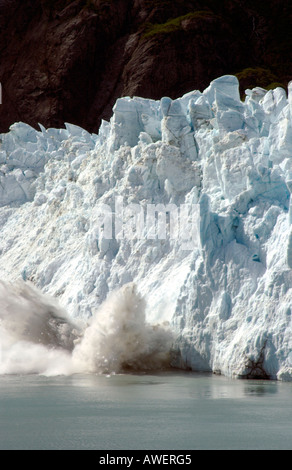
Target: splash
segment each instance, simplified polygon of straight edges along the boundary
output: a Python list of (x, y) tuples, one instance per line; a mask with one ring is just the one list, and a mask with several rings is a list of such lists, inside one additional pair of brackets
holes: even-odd
[(72, 320), (51, 297), (45, 296), (29, 283), (18, 283), (13, 286), (0, 281), (0, 374), (26, 374), (33, 373), (50, 376), (57, 375), (68, 375), (76, 373), (121, 373), (127, 371), (141, 371), (160, 370), (169, 367), (171, 349), (173, 340), (171, 332), (167, 325), (151, 325), (146, 322), (145, 309), (145, 302), (138, 293), (135, 285), (130, 284), (111, 294), (86, 325)]
[(21, 282), (11, 285), (0, 281), (0, 374), (19, 374), (35, 373), (52, 375), (71, 370), (71, 352), (74, 348), (74, 343), (80, 333), (77, 326), (72, 323), (66, 314), (53, 299), (45, 296), (32, 285)]
[(108, 372), (126, 370), (149, 370), (165, 368), (169, 363), (169, 353), (172, 343), (172, 335), (165, 325), (158, 325), (154, 326), (146, 323), (145, 314), (145, 302), (137, 293), (135, 285), (131, 284), (112, 294), (102, 306), (97, 315), (93, 317), (80, 342), (76, 347), (73, 353), (73, 357), (76, 362), (88, 367), (91, 371), (100, 370)]

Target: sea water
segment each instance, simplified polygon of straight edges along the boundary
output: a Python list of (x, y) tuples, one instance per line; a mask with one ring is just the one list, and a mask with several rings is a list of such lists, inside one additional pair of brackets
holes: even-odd
[(292, 384), (273, 381), (256, 381), (234, 380), (215, 375), (178, 372), (153, 374), (136, 374), (99, 375), (91, 374), (51, 377), (35, 375), (0, 376), (0, 450), (22, 449), (29, 450), (141, 450), (268, 449), (292, 449)]
[(93, 317), (83, 324), (73, 321), (52, 299), (42, 295), (32, 286), (25, 284), (10, 286), (0, 282), (0, 449), (85, 450), (180, 450), (213, 449), (292, 449), (292, 384), (273, 381), (248, 381), (234, 380), (221, 376), (173, 371), (155, 373), (154, 370), (164, 370), (169, 363), (173, 337), (167, 326), (147, 324), (144, 303), (132, 283), (110, 296)]

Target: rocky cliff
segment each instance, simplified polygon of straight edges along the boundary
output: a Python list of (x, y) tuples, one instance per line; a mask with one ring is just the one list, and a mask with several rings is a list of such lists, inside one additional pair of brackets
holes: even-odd
[(0, 132), (6, 132), (13, 122), (22, 121), (36, 127), (40, 123), (47, 127), (63, 127), (65, 121), (77, 124), (92, 132), (97, 132), (102, 118), (109, 119), (112, 113), (112, 107), (118, 97), (135, 95), (156, 99), (166, 95), (175, 98), (193, 89), (203, 90), (212, 79), (224, 74), (237, 74), (243, 90), (251, 86), (273, 87), (279, 83), (285, 87), (292, 76), (291, 48), (292, 42), (291, 24), (292, 18), (292, 4), (287, 0), (265, 2), (261, 0), (203, 0), (48, 0), (1, 0), (0, 5), (0, 81), (2, 85), (2, 104), (0, 108)]

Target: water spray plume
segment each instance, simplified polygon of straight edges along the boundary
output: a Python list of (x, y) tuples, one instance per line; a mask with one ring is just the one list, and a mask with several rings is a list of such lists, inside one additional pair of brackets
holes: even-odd
[(151, 325), (146, 322), (145, 313), (145, 302), (138, 293), (135, 284), (130, 284), (111, 294), (86, 324), (73, 322), (55, 300), (44, 295), (29, 283), (20, 282), (12, 286), (1, 281), (0, 289), (0, 374), (35, 373), (46, 375), (52, 375), (80, 373), (121, 373), (127, 371), (147, 371), (169, 368), (171, 347), (173, 341), (171, 332), (167, 325)]

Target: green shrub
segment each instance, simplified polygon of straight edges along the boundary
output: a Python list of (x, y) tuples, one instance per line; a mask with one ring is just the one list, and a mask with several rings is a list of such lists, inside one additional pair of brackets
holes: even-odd
[(272, 90), (279, 87), (285, 89), (286, 87), (283, 83), (277, 82), (274, 82), (270, 83), (268, 86), (264, 87), (268, 90)]
[(244, 82), (246, 86), (251, 86), (255, 87), (257, 86), (265, 88), (270, 84), (277, 81), (276, 75), (269, 69), (261, 67), (249, 67), (236, 74), (237, 78), (238, 78), (239, 82)]
[(191, 12), (173, 19), (170, 19), (164, 23), (158, 24), (147, 23), (145, 26), (145, 31), (143, 37), (145, 38), (149, 38), (158, 34), (167, 34), (172, 32), (177, 31), (182, 29), (182, 21), (189, 19), (198, 19), (204, 20), (208, 18), (213, 18), (217, 16), (213, 12), (206, 10), (198, 10), (200, 11)]

